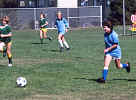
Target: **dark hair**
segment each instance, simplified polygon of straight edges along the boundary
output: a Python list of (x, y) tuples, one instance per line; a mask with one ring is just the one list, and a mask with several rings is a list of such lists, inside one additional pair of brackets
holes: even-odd
[(44, 19), (46, 17), (44, 13), (40, 13), (40, 15), (43, 15)]
[(110, 28), (112, 32), (113, 28), (113, 25), (111, 21), (109, 20), (107, 20), (103, 22), (103, 26), (108, 26), (108, 28)]

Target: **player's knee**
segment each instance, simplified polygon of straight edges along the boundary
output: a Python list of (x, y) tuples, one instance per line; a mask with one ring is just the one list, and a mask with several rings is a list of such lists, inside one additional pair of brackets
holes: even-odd
[(120, 64), (116, 64), (116, 67), (119, 69), (121, 69), (121, 65)]

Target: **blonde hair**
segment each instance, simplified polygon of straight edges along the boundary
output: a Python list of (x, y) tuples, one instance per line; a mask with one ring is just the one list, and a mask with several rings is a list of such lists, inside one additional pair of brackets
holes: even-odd
[(2, 20), (6, 22), (8, 24), (10, 19), (9, 18), (8, 16), (4, 16)]

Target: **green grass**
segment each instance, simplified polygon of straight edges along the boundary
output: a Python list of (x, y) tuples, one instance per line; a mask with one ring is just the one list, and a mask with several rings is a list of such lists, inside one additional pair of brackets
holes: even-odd
[[(122, 62), (130, 61), (132, 66), (131, 73), (127, 74), (125, 70), (121, 69), (122, 70), (117, 70), (115, 66), (114, 62), (111, 63), (107, 80), (107, 84), (98, 84), (95, 80), (101, 76), (101, 72), (103, 68), (103, 58), (104, 54), (103, 53), (104, 47), (103, 36), (104, 32), (99, 28), (93, 28), (89, 29), (82, 29), (69, 31), (69, 32), (66, 36), (67, 41), (70, 45), (71, 49), (70, 51), (65, 51), (61, 54), (59, 51), (56, 31), (49, 30), (48, 34), (50, 34), (54, 39), (52, 42), (45, 40), (43, 45), (39, 44), (40, 42), (39, 37), (39, 33), (35, 31), (30, 30), (18, 31), (13, 31), (14, 36), (13, 37), (13, 44), (12, 48), (14, 65), (11, 69), (7, 67), (8, 62), (7, 58), (0, 57), (0, 100), (135, 100), (136, 96), (136, 65), (136, 52), (135, 54), (136, 49), (135, 45), (136, 41), (136, 36), (133, 40), (129, 37), (126, 37), (125, 41), (121, 36), (120, 39), (120, 43), (122, 50)], [(20, 88), (16, 87), (16, 77), (22, 76), (26, 78), (28, 82), (27, 86), (24, 88)], [(123, 31), (118, 29), (118, 28), (115, 29), (119, 34)]]

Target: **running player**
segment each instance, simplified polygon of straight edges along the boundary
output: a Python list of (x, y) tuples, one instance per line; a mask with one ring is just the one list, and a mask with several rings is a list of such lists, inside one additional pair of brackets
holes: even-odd
[(1, 32), (0, 37), (0, 42), (5, 44), (3, 44), (3, 47), (6, 46), (6, 49), (4, 52), (5, 55), (3, 56), (6, 56), (5, 52), (7, 53), (9, 63), (8, 66), (11, 67), (12, 67), (12, 60), (11, 47), (12, 44), (11, 39), (12, 35), (11, 28), (8, 24), (9, 22), (9, 17), (7, 16), (5, 16), (2, 21), (2, 26), (0, 28), (0, 34)]
[(46, 17), (45, 14), (41, 13), (40, 16), (40, 36), (41, 44), (43, 44), (43, 39), (47, 39), (52, 40), (52, 38), (47, 36), (47, 34), (48, 22)]
[(57, 13), (57, 17), (56, 22), (55, 24), (58, 30), (58, 41), (60, 45), (60, 52), (63, 52), (64, 48), (64, 44), (66, 48), (68, 50), (70, 50), (70, 48), (64, 37), (65, 34), (68, 30), (69, 26), (67, 21), (63, 16), (62, 18), (62, 13), (60, 11)]
[(134, 14), (131, 15), (132, 28), (131, 29), (132, 31), (136, 31), (136, 11), (135, 9)]
[(122, 64), (121, 61), (121, 49), (119, 45), (119, 41), (117, 33), (113, 30), (113, 26), (111, 22), (112, 21), (105, 21), (104, 24), (104, 32), (105, 30), (104, 39), (105, 45), (104, 54), (105, 52), (104, 61), (104, 69), (102, 74), (102, 78), (100, 78), (96, 81), (100, 83), (105, 83), (108, 73), (109, 66), (112, 59), (113, 58), (115, 59), (115, 63), (117, 68), (119, 69), (123, 68), (126, 69), (126, 70), (129, 74), (130, 70), (130, 64), (128, 61), (126, 64)]

